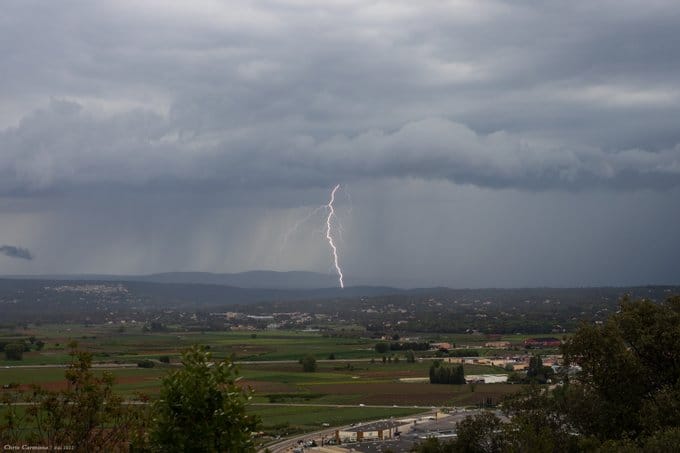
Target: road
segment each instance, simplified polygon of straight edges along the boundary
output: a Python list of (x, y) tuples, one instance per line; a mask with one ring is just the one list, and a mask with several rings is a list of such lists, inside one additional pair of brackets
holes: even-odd
[[(268, 450), (272, 453), (283, 453), (291, 450), (298, 445), (298, 441), (303, 440), (328, 438), (332, 437), (337, 429), (341, 429), (345, 427), (337, 427), (329, 428), (319, 431), (302, 435), (287, 439), (277, 443), (267, 446)], [(260, 453), (267, 451), (263, 449), (261, 449)]]
[[(0, 369), (34, 369), (57, 368), (67, 368), (70, 364), (36, 364), (32, 365), (8, 365), (0, 366)], [(109, 369), (132, 368), (136, 368), (138, 367), (137, 363), (94, 363), (91, 368), (100, 369)]]
[[(299, 441), (305, 441), (314, 439), (319, 446), (322, 438), (330, 438), (334, 436), (336, 430), (350, 429), (350, 425), (342, 425), (344, 426), (331, 427), (318, 431), (304, 434), (283, 440), (277, 443), (271, 444), (266, 447), (273, 453), (287, 453), (297, 446)], [(399, 406), (406, 407), (421, 408), (427, 410), (416, 416), (420, 417), (427, 416), (436, 413), (436, 409), (434, 409), (430, 406)], [(388, 408), (393, 408), (394, 406), (367, 405), (362, 407)], [(303, 404), (291, 404), (291, 406), (321, 406), (323, 405)], [(332, 405), (332, 407), (358, 407), (355, 405)], [(401, 419), (408, 418), (412, 418), (417, 415), (406, 417), (400, 417)], [(363, 424), (370, 423), (370, 420), (362, 423)], [(262, 449), (259, 453), (263, 453), (266, 449)], [(280, 404), (284, 406), (289, 404)]]
[[(397, 420), (404, 420), (418, 418), (418, 423), (412, 425), (403, 432), (400, 438), (386, 439), (382, 441), (373, 441), (365, 443), (357, 443), (345, 444), (345, 448), (349, 448), (358, 451), (382, 451), (382, 449), (392, 449), (396, 451), (409, 451), (414, 442), (419, 441), (423, 435), (428, 436), (437, 436), (437, 432), (448, 435), (456, 429), (457, 423), (469, 416), (475, 415), (487, 410), (477, 409), (469, 410), (453, 408), (449, 413), (437, 413), (438, 410), (428, 406), (426, 412), (411, 416), (398, 417)], [(272, 453), (289, 453), (298, 445), (298, 441), (315, 440), (320, 447), (322, 437), (332, 438), (337, 430), (349, 429), (351, 427), (346, 425), (337, 427), (331, 427), (315, 432), (297, 436), (267, 446)], [(504, 421), (508, 420), (500, 412), (496, 411), (496, 415)], [(304, 449), (310, 452), (323, 451), (319, 448)], [(365, 425), (373, 422), (367, 421), (360, 425)], [(264, 448), (260, 453), (265, 452)]]

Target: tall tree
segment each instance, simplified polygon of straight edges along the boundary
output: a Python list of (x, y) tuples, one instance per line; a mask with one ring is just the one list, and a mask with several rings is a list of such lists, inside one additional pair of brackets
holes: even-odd
[[(566, 364), (562, 373), (563, 385), (549, 391), (535, 387), (504, 404), (517, 433), (524, 422), (524, 434), (531, 434), (526, 428), (531, 425), (548, 427), (553, 434), (552, 444), (564, 449), (578, 440), (581, 449), (608, 448), (612, 451), (644, 447), (646, 442), (667, 442), (675, 436), (680, 425), (680, 298), (675, 297), (661, 303), (643, 300), (633, 302), (626, 298), (621, 301), (620, 310), (601, 325), (584, 324), (562, 347)], [(576, 374), (571, 366), (581, 370)]]
[(656, 303), (646, 300), (632, 302), (626, 298), (621, 303), (620, 311), (614, 315), (602, 326), (583, 325), (574, 337), (564, 345), (565, 360), (583, 368), (573, 386), (574, 396), (570, 401), (569, 411), (574, 414), (574, 422), (580, 431), (603, 439), (624, 437), (633, 438), (666, 427), (680, 427), (680, 297), (674, 297), (663, 303)]
[(246, 414), (246, 405), (250, 397), (250, 392), (237, 386), (237, 371), (232, 361), (214, 362), (204, 347), (195, 346), (182, 354), (182, 368), (168, 375), (163, 381), (160, 398), (154, 405), (154, 420), (150, 438), (154, 448), (159, 451), (234, 452), (255, 452), (253, 434), (259, 424), (259, 418)]
[(379, 342), (377, 343), (376, 343), (374, 348), (377, 353), (383, 354), (390, 350), (390, 346), (389, 343), (383, 342)]
[(18, 343), (10, 343), (5, 345), (4, 348), (5, 358), (8, 360), (23, 360), (23, 353), (25, 349), (25, 344), (16, 342)]
[(313, 355), (308, 354), (299, 360), (299, 362), (302, 366), (304, 372), (315, 372), (317, 369), (317, 365), (316, 360)]
[(409, 363), (415, 363), (416, 359), (416, 356), (413, 350), (408, 350), (406, 353), (406, 361)]

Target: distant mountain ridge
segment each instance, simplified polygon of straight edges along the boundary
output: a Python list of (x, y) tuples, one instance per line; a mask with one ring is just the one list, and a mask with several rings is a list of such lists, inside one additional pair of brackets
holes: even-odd
[(9, 275), (2, 278), (40, 280), (91, 281), (119, 281), (178, 284), (196, 284), (230, 286), (249, 289), (323, 289), (334, 288), (338, 286), (337, 277), (333, 275), (304, 271), (289, 271), (285, 272), (271, 271), (249, 271), (238, 273), (181, 272), (168, 272), (145, 275), (78, 274), (34, 275)]
[(278, 272), (274, 271), (249, 271), (238, 273), (176, 272), (159, 273), (141, 277), (140, 281), (163, 283), (213, 284), (256, 289), (314, 289), (338, 287), (337, 277), (331, 275), (305, 271)]
[[(148, 320), (155, 316), (184, 312), (207, 313), (233, 310), (250, 313), (289, 312), (320, 312), (335, 316), (342, 312), (345, 319), (372, 318), (382, 321), (384, 316), (391, 316), (392, 322), (402, 321), (418, 312), (439, 328), (448, 329), (455, 318), (441, 319), (443, 313), (466, 317), (465, 322), (483, 329), (483, 322), (505, 323), (502, 313), (529, 310), (552, 322), (572, 322), (585, 313), (604, 319), (606, 312), (615, 310), (621, 295), (660, 301), (673, 294), (680, 294), (680, 286), (655, 286), (576, 288), (454, 289), (444, 287), (404, 289), (376, 286), (356, 286), (303, 289), (261, 288), (244, 288), (220, 284), (164, 283), (137, 280), (123, 276), (90, 276), (86, 278), (71, 276), (44, 276), (28, 278), (0, 278), (0, 305), (3, 309), (0, 324), (35, 322), (117, 322), (122, 319)], [(174, 279), (174, 274), (160, 276), (142, 276), (137, 278)], [(552, 318), (556, 309), (564, 316), (558, 320)], [(533, 318), (522, 329), (537, 325)], [(190, 274), (180, 276), (185, 278), (196, 277)]]

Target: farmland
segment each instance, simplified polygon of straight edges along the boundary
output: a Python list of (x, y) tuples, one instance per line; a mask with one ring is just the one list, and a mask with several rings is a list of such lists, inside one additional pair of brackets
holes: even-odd
[[(465, 406), (500, 401), (505, 395), (516, 392), (521, 386), (504, 384), (472, 385), (437, 385), (403, 382), (403, 378), (427, 378), (428, 370), (434, 355), (434, 351), (419, 351), (416, 362), (407, 362), (403, 350), (380, 354), (375, 351), (376, 340), (365, 337), (337, 337), (315, 332), (277, 331), (235, 332), (148, 332), (140, 326), (74, 325), (32, 325), (0, 331), (2, 341), (42, 342), (45, 346), (25, 352), (21, 361), (5, 360), (0, 361), (0, 383), (4, 396), (15, 395), (36, 385), (49, 390), (65, 389), (64, 368), (71, 360), (70, 346), (75, 341), (78, 349), (92, 353), (96, 373), (110, 372), (115, 378), (114, 390), (126, 399), (154, 398), (160, 388), (163, 376), (179, 366), (180, 351), (194, 344), (205, 345), (217, 360), (233, 356), (239, 363), (240, 385), (254, 389), (253, 403), (248, 410), (262, 416), (264, 430), (273, 434), (289, 434), (317, 429), (319, 422), (339, 424), (421, 412), (431, 406)], [(503, 369), (484, 365), (465, 364), (466, 374), (506, 373)], [(305, 355), (312, 355), (317, 361), (317, 370), (311, 373), (303, 372), (298, 360)], [(473, 340), (470, 336), (439, 337), (450, 341)], [(136, 366), (138, 362), (147, 360), (154, 364), (148, 368)]]

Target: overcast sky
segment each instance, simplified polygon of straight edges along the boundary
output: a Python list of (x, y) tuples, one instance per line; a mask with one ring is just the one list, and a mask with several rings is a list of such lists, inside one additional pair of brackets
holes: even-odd
[(330, 250), (324, 236), (325, 204), (334, 185), (339, 184), (334, 228), (347, 284), (448, 285), (453, 287), (618, 285), (680, 282), (680, 4), (676, 1), (392, 1), (349, 0), (51, 1), (5, 0), (0, 5), (0, 242), (8, 253), (0, 254), (0, 273), (146, 273), (183, 270), (233, 272), (255, 269), (333, 271)]

